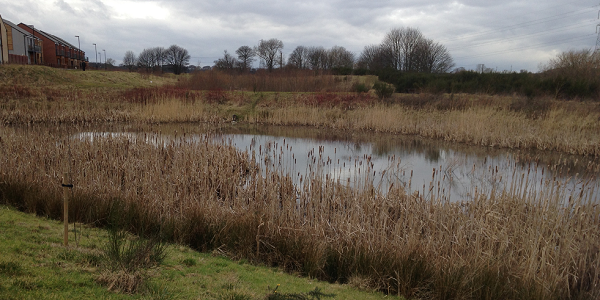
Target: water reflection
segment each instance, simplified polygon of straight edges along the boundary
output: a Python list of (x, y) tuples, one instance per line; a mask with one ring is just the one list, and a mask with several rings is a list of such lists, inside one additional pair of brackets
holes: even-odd
[(568, 183), (562, 195), (567, 197), (584, 192), (593, 201), (597, 200), (599, 166), (593, 158), (538, 151), (511, 150), (452, 144), (409, 136), (398, 136), (383, 134), (343, 133), (303, 128), (255, 127), (222, 128), (223, 139), (229, 140), (239, 149), (257, 153), (254, 157), (264, 165), (292, 175), (297, 182), (303, 174), (316, 172), (356, 187), (371, 183), (385, 190), (393, 184), (401, 184), (410, 192), (418, 192), (427, 197), (458, 201), (468, 200), (480, 193), (488, 194), (509, 191), (525, 196), (529, 193), (539, 193), (556, 185)]
[(300, 127), (252, 126), (202, 126), (195, 124), (179, 125), (123, 126), (109, 126), (67, 129), (63, 128), (47, 129), (68, 131), (70, 136), (80, 139), (93, 140), (98, 138), (119, 137), (151, 143), (159, 147), (183, 142), (190, 143), (201, 141), (207, 135), (233, 145), (243, 151), (247, 151), (265, 169), (275, 170), (289, 175), (298, 184), (308, 175), (331, 179), (356, 188), (373, 185), (384, 192), (393, 186), (401, 185), (410, 193), (418, 193), (428, 198), (455, 201), (467, 201), (479, 194), (488, 194), (506, 191), (521, 195), (534, 193), (544, 196), (545, 191), (554, 189), (558, 185), (563, 185), (562, 197), (584, 195), (590, 201), (598, 201), (600, 166), (593, 158), (538, 151), (511, 150), (470, 146), (430, 140), (412, 136), (401, 136), (385, 134), (348, 132)]

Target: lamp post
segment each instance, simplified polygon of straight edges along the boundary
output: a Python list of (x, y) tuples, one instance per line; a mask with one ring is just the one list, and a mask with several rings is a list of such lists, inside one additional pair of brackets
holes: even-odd
[(98, 67), (98, 54), (95, 42), (93, 45), (94, 45), (95, 49), (95, 57), (96, 55), (95, 66), (97, 70)]
[(107, 70), (106, 59), (106, 52), (104, 48), (103, 50), (105, 58), (104, 63), (105, 70)]
[(77, 36), (74, 36), (78, 38), (78, 45), (77, 60), (80, 64), (81, 66), (81, 62), (79, 62), (81, 59), (80, 43), (80, 38), (77, 34)]

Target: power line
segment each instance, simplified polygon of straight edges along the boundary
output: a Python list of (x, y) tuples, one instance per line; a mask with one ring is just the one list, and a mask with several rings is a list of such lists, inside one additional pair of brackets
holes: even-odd
[[(587, 14), (591, 12), (590, 8), (595, 8), (600, 5), (593, 6), (562, 13), (529, 21), (484, 31), (468, 35), (447, 39), (446, 42), (451, 41), (458, 41), (468, 39), (473, 39), (481, 36), (485, 36), (491, 33), (523, 28), (546, 23), (567, 18), (574, 18), (581, 15)], [(553, 28), (522, 35), (518, 35), (475, 43), (465, 45), (461, 43), (455, 48), (449, 50), (453, 51), (462, 50), (466, 48), (478, 47), (492, 44), (507, 43), (532, 37), (567, 31), (588, 26), (596, 20), (589, 19), (584, 21), (580, 21), (575, 24), (567, 26)], [(589, 39), (594, 34), (587, 34), (587, 35), (571, 37), (562, 39), (516, 47), (491, 52), (455, 57), (455, 61), (460, 60), (469, 60), (475, 58), (504, 54), (518, 51), (539, 49), (542, 47), (550, 45), (560, 45)], [(600, 32), (597, 41), (599, 52), (600, 50)], [(557, 6), (571, 5), (573, 3), (569, 3)], [(600, 24), (598, 24), (596, 30), (599, 31)]]
[(576, 41), (588, 39), (595, 34), (590, 34), (582, 36), (568, 38), (556, 41), (548, 42), (541, 43), (528, 46), (502, 50), (481, 54), (458, 57), (454, 58), (457, 60), (460, 59), (475, 58), (488, 56), (507, 53), (512, 52), (524, 50), (532, 50), (540, 46), (555, 44), (563, 44), (568, 41)]
[(542, 31), (523, 35), (514, 37), (503, 38), (474, 44), (462, 45), (456, 48), (448, 48), (449, 51), (453, 51), (460, 50), (466, 48), (476, 47), (486, 45), (503, 42), (509, 42), (525, 38), (542, 35), (554, 32), (559, 32), (579, 28), (590, 26), (590, 22), (591, 23), (595, 22), (595, 20), (587, 20), (585, 24), (581, 25), (571, 25), (571, 26), (552, 29)]
[[(596, 5), (582, 9), (581, 9), (563, 13), (538, 19), (511, 25), (488, 30), (480, 32), (439, 41), (442, 43), (445, 43), (458, 40), (469, 39), (475, 38), (481, 36), (489, 35), (491, 33), (508, 30), (531, 26), (551, 21), (562, 19), (568, 17), (573, 17), (591, 12), (590, 9), (597, 7), (600, 5)], [(578, 13), (576, 15), (570, 16), (569, 15), (574, 13)]]

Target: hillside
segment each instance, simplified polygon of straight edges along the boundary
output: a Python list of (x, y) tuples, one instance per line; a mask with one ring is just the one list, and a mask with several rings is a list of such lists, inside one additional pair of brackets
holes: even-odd
[(84, 71), (52, 68), (43, 66), (21, 65), (2, 65), (0, 68), (0, 86), (8, 86), (19, 85), (26, 86), (30, 88), (51, 87), (58, 87), (62, 86), (74, 88), (104, 87), (113, 88), (149, 87), (169, 83), (173, 83), (177, 81), (177, 77), (172, 74), (165, 74), (160, 76), (143, 74), (135, 72), (130, 72), (95, 70), (89, 70)]
[(72, 224), (70, 228), (70, 247), (66, 248), (62, 245), (62, 222), (38, 217), (17, 211), (10, 207), (0, 206), (0, 289), (0, 299), (265, 299), (286, 299), (274, 297), (273, 291), (276, 287), (279, 295), (293, 294), (304, 295), (318, 287), (324, 294), (336, 294), (333, 298), (328, 297), (324, 299), (398, 299), (380, 293), (360, 292), (347, 285), (331, 284), (285, 274), (280, 269), (255, 266), (243, 261), (232, 261), (218, 253), (199, 253), (187, 247), (169, 244), (166, 249), (166, 257), (160, 266), (148, 270), (148, 280), (142, 283), (137, 292), (132, 294), (108, 290), (107, 286), (98, 282), (118, 276), (106, 270), (101, 262), (105, 260), (104, 251), (108, 246), (108, 231), (77, 224), (76, 234)]

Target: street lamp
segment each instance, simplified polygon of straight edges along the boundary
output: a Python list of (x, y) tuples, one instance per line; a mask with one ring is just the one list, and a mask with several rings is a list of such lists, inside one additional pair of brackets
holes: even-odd
[(105, 57), (105, 61), (104, 59), (105, 63), (104, 64), (105, 70), (107, 70), (106, 59), (107, 59), (106, 56), (106, 52), (103, 48), (104, 55)]
[(80, 38), (77, 34), (77, 36), (74, 36), (78, 38), (78, 48), (77, 59), (78, 61), (81, 60), (80, 42)]
[(95, 64), (96, 70), (98, 67), (98, 54), (95, 42), (93, 45), (94, 45), (95, 49), (95, 53), (96, 57)]

